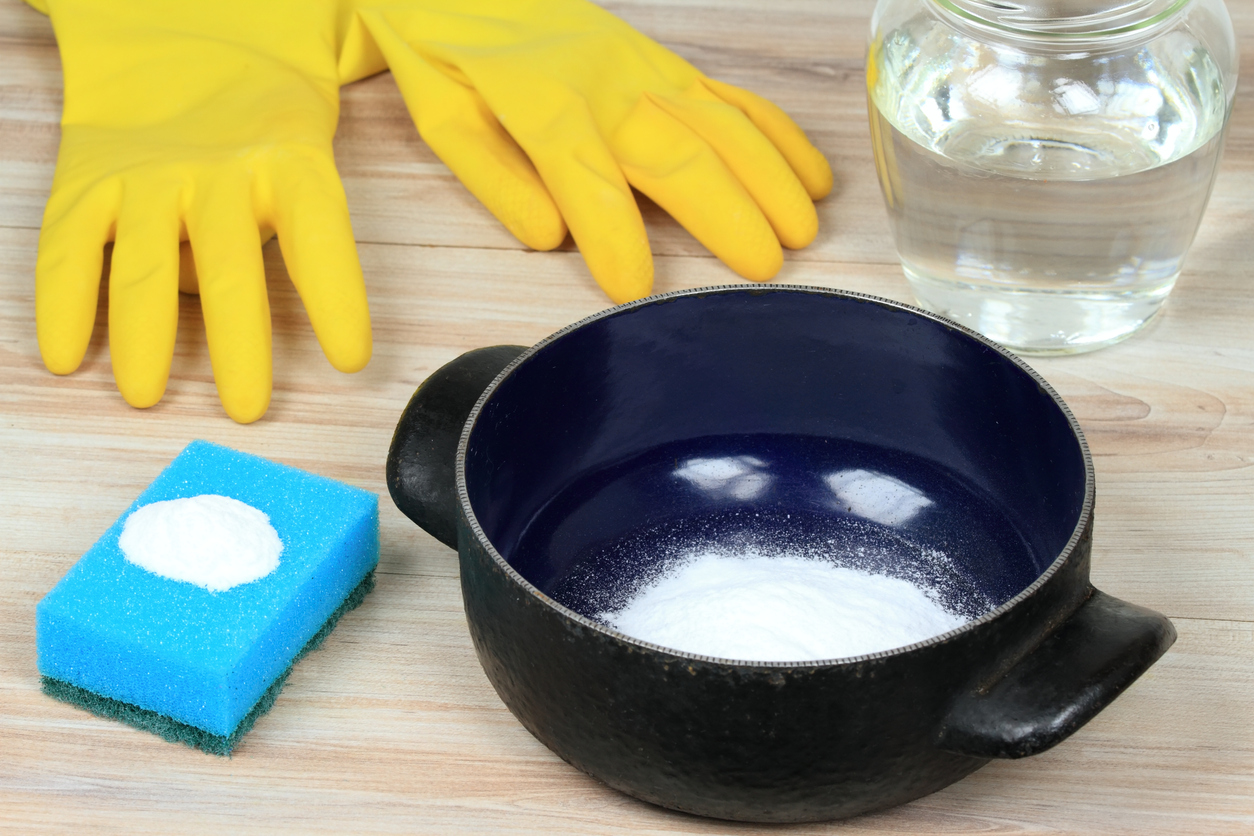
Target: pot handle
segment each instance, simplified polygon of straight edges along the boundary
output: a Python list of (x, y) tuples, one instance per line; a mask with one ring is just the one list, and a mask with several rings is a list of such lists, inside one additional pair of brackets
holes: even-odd
[(387, 457), (386, 479), (390, 495), (398, 508), (415, 523), (441, 542), (456, 549), (458, 506), (455, 469), (456, 455), (464, 425), (480, 396), (502, 370), (526, 349), (521, 346), (503, 345), (477, 349), (465, 353), (436, 370), (417, 388), (398, 422)]
[(941, 729), (940, 749), (981, 758), (1019, 758), (1043, 752), (1070, 736), (1109, 704), (1156, 661), (1176, 639), (1176, 631), (1167, 617), (1092, 589), (1090, 596), (1054, 632), (991, 685), (959, 697), (953, 704)]

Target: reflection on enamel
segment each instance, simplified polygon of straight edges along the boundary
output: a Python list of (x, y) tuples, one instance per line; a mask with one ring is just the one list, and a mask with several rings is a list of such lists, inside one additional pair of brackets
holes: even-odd
[(674, 474), (705, 493), (745, 500), (752, 499), (762, 494), (770, 484), (773, 477), (766, 471), (767, 463), (753, 456), (735, 456), (715, 458), (690, 458)]
[(875, 522), (891, 526), (901, 525), (915, 517), (921, 511), (934, 503), (915, 488), (891, 476), (863, 469), (848, 469), (829, 474), (823, 478), (841, 505), (852, 513)]

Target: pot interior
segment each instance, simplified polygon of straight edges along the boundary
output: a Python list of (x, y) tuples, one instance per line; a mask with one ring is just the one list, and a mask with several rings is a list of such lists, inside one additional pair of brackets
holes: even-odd
[(665, 297), (587, 322), (540, 347), (500, 383), (477, 415), (465, 453), (465, 484), (473, 515), (498, 553), (535, 588), (586, 617), (615, 608), (659, 571), (696, 552), (802, 554), (924, 582), (954, 611), (974, 618), (1020, 593), (1051, 564), (1068, 542), (1083, 510), (1087, 475), (1083, 447), (1064, 411), (1035, 378), (985, 342), (913, 311), (864, 298), (790, 288), (720, 290)]

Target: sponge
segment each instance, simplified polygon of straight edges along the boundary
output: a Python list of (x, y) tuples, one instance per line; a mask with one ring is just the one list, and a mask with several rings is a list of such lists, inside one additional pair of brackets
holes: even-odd
[[(321, 642), (342, 614), (358, 605), (371, 588), (379, 554), (377, 496), (369, 492), (207, 442), (196, 441), (187, 446), (36, 607), (38, 664), (46, 694), (216, 754), (228, 754), (258, 716), (270, 708), (294, 662)], [(119, 543), (127, 518), (142, 506), (208, 494), (238, 500), (266, 514), (283, 547), (276, 567), (265, 576), (218, 591), (162, 575), (129, 561)]]

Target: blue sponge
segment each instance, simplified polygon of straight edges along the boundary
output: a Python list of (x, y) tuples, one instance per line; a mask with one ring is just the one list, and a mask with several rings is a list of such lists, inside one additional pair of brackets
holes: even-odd
[[(222, 754), (273, 700), (293, 661), (327, 633), (341, 613), (356, 605), (370, 588), (379, 553), (377, 496), (373, 493), (203, 441), (188, 445), (37, 606), (38, 665), (48, 692), (91, 709)], [(118, 542), (127, 516), (145, 504), (203, 494), (218, 494), (242, 501), (266, 513), (284, 545), (278, 568), (265, 577), (218, 592), (156, 575), (125, 560)]]

